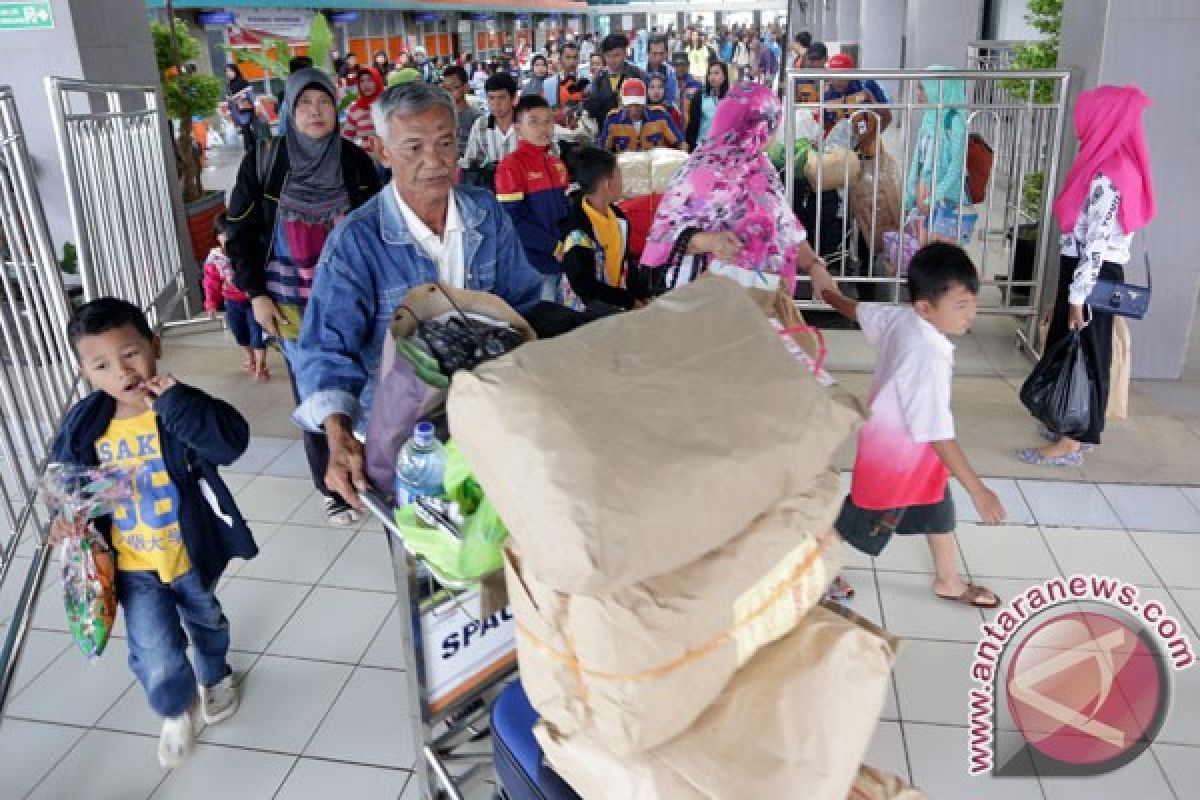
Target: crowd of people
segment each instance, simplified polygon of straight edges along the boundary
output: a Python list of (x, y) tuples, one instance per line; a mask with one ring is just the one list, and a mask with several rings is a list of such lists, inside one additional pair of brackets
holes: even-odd
[[(845, 297), (811, 245), (765, 152), (780, 128), (783, 111), (775, 82), (782, 44), (771, 32), (743, 29), (717, 34), (607, 36), (597, 45), (564, 37), (550, 53), (528, 54), (528, 75), (495, 68), (482, 82), (488, 113), (472, 108), (473, 64), (443, 64), (439, 74), (422, 55), (393, 66), (384, 52), (361, 68), (348, 56), (335, 74), (296, 63), (284, 89), (280, 135), (252, 146), (241, 164), (207, 274), (211, 310), (222, 300), (253, 375), (266, 379), (264, 336), (277, 343), (289, 374), (312, 477), (334, 526), (357, 524), (368, 484), (362, 439), (375, 398), (388, 329), (412, 289), (436, 282), (497, 297), (544, 335), (638, 308), (704, 273), (769, 275), (791, 293), (801, 272), (811, 275), (813, 294), (858, 323), (881, 355), (873, 379), (869, 420), (860, 433), (852, 486), (836, 525), (843, 539), (875, 555), (892, 534), (926, 535), (936, 572), (931, 590), (937, 597), (975, 608), (994, 608), (1000, 598), (958, 574), (950, 475), (959, 479), (984, 522), (1000, 522), (1006, 512), (957, 443), (951, 407), (953, 337), (967, 332), (975, 316), (980, 277), (965, 250), (937, 241), (920, 249), (909, 264), (907, 305), (860, 303)], [(217, 724), (237, 710), (237, 689), (228, 662), (229, 626), (213, 590), (230, 557), (253, 558), (255, 542), (215, 467), (233, 462), (248, 445), (248, 425), (230, 405), (157, 372), (158, 343), (138, 308), (110, 297), (85, 304), (70, 323), (69, 336), (94, 393), (72, 409), (54, 448), (54, 460), (91, 465), (114, 459), (138, 474), (137, 486), (155, 502), (134, 503), (100, 525), (116, 549), (117, 593), (128, 623), (130, 663), (163, 725), (158, 758), (165, 767), (178, 765), (193, 747), (195, 718)], [(1098, 363), (1104, 362), (1112, 325), (1084, 317), (1086, 299), (1099, 278), (1120, 280), (1132, 237), (1155, 213), (1140, 115), (1149, 100), (1133, 87), (1101, 87), (1081, 96), (1075, 113), (1081, 151), (1053, 208), (1064, 233), (1063, 270), (1052, 338), (1081, 329)], [(651, 210), (643, 242), (635, 248), (632, 218), (646, 209), (623, 206), (619, 153), (647, 147), (681, 148), (690, 154)], [(952, 110), (930, 108), (922, 123), (909, 190), (916, 205), (962, 202), (963, 175), (946, 179), (929, 140), (959, 127)], [(1050, 444), (1021, 457), (1042, 464), (1080, 464), (1084, 447), (1099, 445), (1103, 417), (1096, 426), (1071, 436), (1049, 429)], [(801, 34), (790, 50), (791, 64), (825, 65), (825, 47)], [(961, 81), (929, 80), (923, 95), (954, 102)], [(845, 96), (882, 90), (848, 81), (833, 89)], [(68, 536), (81, 522), (59, 518), (54, 536)], [(357, 98), (342, 119), (337, 108), (349, 88)], [(1107, 365), (1092, 377), (1107, 394)], [(185, 627), (196, 650), (189, 662)]]

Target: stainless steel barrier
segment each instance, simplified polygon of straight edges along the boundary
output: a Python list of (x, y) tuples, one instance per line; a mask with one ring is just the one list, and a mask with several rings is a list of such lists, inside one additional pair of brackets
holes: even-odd
[(163, 142), (167, 126), (158, 87), (95, 83), (47, 76), (46, 85), (58, 147), (63, 163), (86, 300), (108, 295), (124, 298), (141, 307), (157, 331), (182, 308), (186, 319), (191, 317), (181, 253), (176, 231), (175, 201), (167, 175)]
[(48, 549), (41, 543), (50, 520), (38, 501), (38, 481), (44, 469), (52, 439), (66, 410), (80, 396), (77, 364), (65, 332), (70, 310), (49, 234), (11, 87), (0, 85), (0, 214), (3, 222), (0, 249), (3, 277), (0, 322), (4, 348), (0, 379), (0, 495), (9, 532), (0, 552), (0, 587), (8, 580), (23, 580), (14, 609), (0, 608), (0, 618), (9, 620), (0, 657), (0, 710), (4, 706), (21, 652), (48, 559)]
[[(983, 281), (978, 304), (981, 313), (1010, 315), (1025, 322), (1018, 334), (1029, 347), (1035, 340), (1046, 258), (1059, 241), (1051, 220), (1051, 206), (1065, 122), (1068, 75), (1065, 71), (923, 70), (804, 70), (789, 72), (785, 97), (784, 142), (794, 143), (798, 137), (812, 138), (816, 169), (811, 181), (796, 177), (794, 147), (786, 146), (785, 182), (793, 207), (816, 206), (809, 238), (815, 250), (824, 255), (835, 278), (874, 300), (896, 301), (901, 295), (907, 222), (926, 232), (911, 245), (923, 240), (938, 221), (946, 239), (959, 242), (970, 252)], [(930, 204), (920, 210), (910, 186), (911, 155), (917, 147), (925, 148), (927, 160), (934, 165), (927, 183), (937, 186), (939, 156), (952, 132), (942, 128), (921, 136), (921, 117), (928, 111), (959, 111), (968, 134), (977, 134), (992, 146), (994, 159), (984, 200), (976, 204), (952, 205), (940, 211)], [(898, 88), (886, 102), (845, 104), (835, 99), (834, 82), (874, 80)], [(826, 175), (825, 158), (817, 154), (836, 122), (848, 119), (850, 154), (837, 175)], [(965, 101), (918, 96), (918, 85), (925, 80), (965, 82)], [(879, 155), (860, 154), (863, 132), (878, 127)], [(1028, 82), (1028, 97), (1017, 101), (999, 84), (1010, 81)], [(1052, 88), (1052, 100), (1039, 102), (1033, 89), (1040, 81)], [(968, 176), (966, 142), (962, 142), (961, 172)], [(1035, 204), (1029, 204), (1033, 182), (1042, 188)], [(818, 308), (819, 304), (802, 296), (802, 305)], [(883, 247), (884, 232), (890, 232), (889, 247)], [(883, 131), (886, 114), (894, 123)], [(894, 163), (897, 175), (889, 174), (888, 167)], [(852, 199), (859, 212), (851, 214)]]

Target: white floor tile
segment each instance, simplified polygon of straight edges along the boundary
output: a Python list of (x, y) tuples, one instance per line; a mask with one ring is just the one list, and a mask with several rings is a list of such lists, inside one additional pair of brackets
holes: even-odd
[(394, 593), (396, 587), (388, 543), (384, 537), (369, 531), (360, 531), (330, 569), (320, 580), (320, 585)]
[(281, 522), (287, 520), (315, 490), (310, 479), (266, 476), (260, 476), (255, 478), (239, 491), (236, 497), (239, 507), (246, 519), (255, 522)]
[(395, 800), (409, 780), (411, 773), (401, 770), (389, 769), (301, 757), (273, 800), (327, 800), (332, 797), (360, 800)]
[(254, 652), (263, 652), (270, 642), (293, 614), (311, 588), (306, 585), (257, 580), (236, 577), (231, 579), (216, 593), (229, 620), (233, 649)]
[(967, 729), (963, 727), (949, 727), (905, 722), (903, 727), (912, 769), (913, 783), (933, 800), (1033, 800), (1042, 796), (1037, 778), (995, 778), (990, 775), (972, 776), (968, 773)]
[(85, 733), (84, 729), (46, 723), (32, 722), (16, 719), (4, 719), (0, 727), (0, 762), (3, 766), (3, 782), (5, 795), (12, 797), (24, 797)]
[(261, 470), (261, 474), (275, 476), (286, 477), (311, 478), (311, 471), (306, 458), (303, 440), (295, 440), (275, 459)]
[(1200, 488), (1196, 487), (1183, 487), (1181, 490), (1196, 509), (1200, 510)]
[(874, 575), (870, 569), (852, 569), (848, 568), (842, 570), (841, 575), (855, 590), (855, 596), (851, 599), (838, 601), (861, 616), (884, 628), (884, 621)]
[(1110, 503), (1125, 526), (1130, 529), (1153, 531), (1174, 531), (1190, 533), (1200, 533), (1200, 512), (1178, 488), (1165, 486), (1109, 485), (1099, 487)]
[(352, 677), (303, 755), (336, 759), (387, 767), (410, 768), (414, 761), (416, 750), (410, 732), (408, 703), (405, 691), (405, 673), (359, 667)]
[(890, 772), (910, 782), (908, 763), (900, 722), (881, 721), (878, 725), (873, 738), (863, 759), (864, 764)]
[(394, 602), (387, 613), (384, 621), (361, 660), (363, 666), (374, 667), (386, 669), (404, 669), (405, 659), (400, 624), (397, 617), (396, 605)]
[(1140, 800), (1177, 800), (1152, 752), (1149, 749), (1132, 762), (1116, 770), (1102, 775), (1082, 777), (1076, 776), (1056, 777), (1048, 776), (1040, 777), (1046, 800), (1122, 800), (1126, 798), (1136, 798)]
[(1060, 481), (1045, 481), (1019, 480), (1018, 484), (1037, 522), (1042, 525), (1066, 527), (1121, 529), (1125, 527), (1117, 516), (1100, 490), (1094, 484)]
[(1200, 537), (1193, 534), (1132, 531), (1131, 535), (1134, 542), (1144, 554), (1167, 587), (1200, 588), (1200, 569), (1196, 569), (1200, 561)]
[[(1195, 665), (1180, 671), (1171, 671), (1171, 704), (1164, 724), (1156, 739), (1157, 744), (1174, 744), (1200, 747), (1200, 718), (1195, 711), (1200, 708), (1200, 665)], [(1197, 641), (1192, 639), (1193, 654), (1200, 655), (1200, 650), (1196, 649)], [(1196, 757), (1200, 761), (1200, 751)]]
[(1067, 576), (1076, 574), (1087, 575), (1095, 574), (1116, 577), (1139, 586), (1160, 586), (1159, 578), (1126, 532), (1098, 529), (1084, 529), (1043, 527), (1043, 534), (1057, 562)]
[[(1200, 633), (1200, 589), (1171, 589), (1170, 594), (1177, 603), (1190, 625), (1193, 632)], [(1193, 645), (1200, 645), (1200, 642), (1193, 640)], [(1200, 659), (1200, 650), (1196, 650), (1196, 654)]]
[(269, 647), (268, 652), (272, 654), (358, 664), (394, 603), (393, 597), (386, 594), (325, 587), (316, 587)]
[(353, 668), (345, 665), (269, 656), (263, 656), (242, 680), (240, 706), (236, 715), (219, 725), (207, 727), (200, 738), (205, 742), (299, 754), (327, 713)]
[(240, 749), (200, 743), (186, 762), (172, 772), (152, 796), (152, 800), (193, 800), (197, 798), (273, 798), (296, 760), (294, 756)]
[[(10, 691), (10, 698), (15, 697), (34, 680), (52, 663), (69, 648), (76, 647), (70, 635), (66, 633), (42, 631), (34, 629), (28, 631)], [(6, 633), (6, 629), (0, 633), (0, 639)]]
[(288, 522), (318, 528), (324, 528), (343, 531), (353, 531), (357, 526), (349, 528), (340, 528), (330, 525), (324, 502), (324, 496), (314, 491), (290, 516)]
[(849, 568), (871, 570), (873, 567), (874, 559), (866, 554), (847, 544), (843, 543), (841, 548), (842, 550), (842, 559), (844, 567)]
[(292, 444), (296, 440), (272, 437), (251, 436), (246, 452), (229, 469), (234, 472), (258, 474)]
[(887, 630), (894, 635), (905, 638), (932, 639), (968, 642), (978, 640), (982, 616), (977, 609), (936, 597), (932, 588), (933, 574), (883, 572), (879, 571), (877, 575), (884, 622)]
[[(1034, 516), (1014, 479), (984, 478), (983, 482), (998, 496), (1006, 511), (1005, 523), (1013, 525), (1034, 525)], [(970, 497), (957, 480), (952, 479), (949, 484), (953, 495), (957, 519), (962, 522), (979, 523), (980, 517)]]
[(221, 469), (220, 474), (227, 487), (235, 496), (247, 484), (255, 477), (257, 473), (228, 471)]
[(276, 533), (265, 543), (260, 543), (260, 550), (257, 557), (246, 562), (236, 574), (240, 577), (248, 577), (310, 584), (315, 583), (328, 569), (351, 538), (353, 532), (323, 527), (319, 528), (307, 527), (291, 523), (281, 523)]
[(906, 722), (910, 721), (952, 725), (966, 725), (969, 691), (974, 686), (970, 674), (970, 666), (976, 645), (966, 643), (908, 640), (903, 643), (895, 667), (895, 674), (901, 719)]
[(135, 680), (127, 665), (127, 647), (124, 640), (112, 639), (101, 657), (91, 664), (76, 647), (69, 647), (51, 664), (18, 696), (11, 701), (6, 711), (14, 716), (44, 721), (89, 726), (94, 725)]
[[(921, 535), (906, 535), (904, 536), (893, 536), (882, 553), (873, 561), (877, 570), (887, 571), (930, 573), (934, 571), (932, 559), (926, 537)], [(964, 563), (960, 552), (957, 557), (960, 571), (964, 569)]]
[(1178, 798), (1190, 797), (1200, 785), (1200, 750), (1191, 747), (1154, 743), (1151, 748), (1156, 756)]
[(0, 623), (8, 624), (13, 614), (20, 595), (25, 578), (31, 567), (32, 559), (27, 557), (15, 556), (9, 569), (8, 578), (0, 586)]
[(97, 800), (139, 800), (147, 798), (167, 773), (159, 766), (156, 754), (157, 738), (146, 737), (122, 733), (94, 730), (87, 733), (66, 757), (29, 797), (32, 800), (58, 800), (80, 796), (82, 788), (88, 797)]
[(971, 524), (960, 525), (958, 536), (959, 544), (971, 577), (1049, 578), (1058, 576), (1059, 570), (1038, 528), (1025, 526), (995, 526)]

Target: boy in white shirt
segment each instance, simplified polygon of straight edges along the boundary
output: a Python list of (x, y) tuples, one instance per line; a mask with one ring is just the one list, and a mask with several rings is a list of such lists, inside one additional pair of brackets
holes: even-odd
[[(853, 547), (876, 556), (894, 533), (904, 535), (926, 534), (936, 570), (932, 590), (939, 597), (979, 608), (995, 608), (1000, 601), (992, 591), (969, 583), (958, 573), (956, 559), (955, 512), (947, 481), (951, 473), (969, 493), (983, 523), (994, 524), (1004, 520), (1005, 511), (997, 496), (982, 483), (955, 439), (954, 419), (950, 408), (954, 346), (946, 336), (966, 334), (976, 315), (979, 277), (968, 255), (958, 246), (936, 242), (917, 251), (910, 264), (908, 278), (911, 307), (856, 302), (827, 287), (821, 296), (842, 315), (859, 323), (869, 343), (880, 351), (873, 377), (869, 420), (860, 431), (852, 487), (835, 527)], [(815, 286), (834, 285), (823, 264), (817, 263), (811, 272)]]

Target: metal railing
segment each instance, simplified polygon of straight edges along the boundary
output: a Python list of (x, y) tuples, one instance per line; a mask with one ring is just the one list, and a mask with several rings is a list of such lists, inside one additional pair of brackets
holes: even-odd
[[(950, 216), (953, 233), (944, 237), (959, 242), (970, 251), (982, 279), (979, 312), (1010, 315), (1026, 321), (1021, 333), (1026, 344), (1034, 342), (1045, 267), (1053, 236), (1049, 198), (1053, 197), (1065, 120), (1069, 73), (1060, 71), (924, 70), (804, 70), (789, 72), (785, 97), (784, 142), (793, 143), (799, 136), (812, 137), (818, 191), (796, 177), (793, 146), (786, 146), (785, 182), (789, 199), (815, 205), (815, 222), (808, 234), (814, 249), (826, 257), (834, 277), (876, 300), (898, 300), (902, 286), (906, 229), (913, 220), (927, 232), (934, 227), (936, 209), (932, 204), (917, 212), (914, 194), (907, 192), (914, 149), (921, 147), (933, 169), (927, 184), (937, 186), (939, 157), (953, 131), (938, 124), (932, 134), (921, 135), (921, 121), (926, 112), (958, 111), (967, 131), (992, 144), (994, 158), (984, 199), (978, 204), (952, 204), (938, 214)], [(830, 129), (827, 120), (849, 120), (857, 165), (846, 159), (842, 175), (827, 176), (819, 150)], [(898, 88), (887, 102), (846, 104), (826, 100), (833, 81), (879, 81)], [(950, 103), (939, 97), (918, 98), (917, 88), (922, 80), (964, 80), (967, 102)], [(1041, 174), (1042, 192), (1035, 208), (1022, 210), (1023, 189), (1034, 174)], [(877, 129), (878, 154), (859, 153), (862, 130)], [(1011, 81), (1028, 84), (1026, 98), (1017, 100), (998, 85)], [(1052, 86), (1052, 100), (1039, 102), (1033, 89), (1039, 82)], [(964, 140), (958, 169), (966, 178), (969, 151)], [(885, 112), (893, 117), (890, 129), (884, 132)], [(853, 214), (850, 201), (859, 200)], [(894, 247), (883, 247), (885, 237)]]
[(97, 83), (47, 76), (46, 86), (58, 147), (64, 170), (86, 301), (110, 294), (133, 302), (145, 312), (153, 328), (159, 330), (182, 308), (186, 319), (191, 317), (182, 257), (177, 236), (175, 200), (169, 183), (163, 142), (168, 128), (158, 87)]
[[(0, 379), (0, 495), (9, 532), (0, 554), (0, 586), (21, 576), (24, 580), (13, 609), (0, 609), (8, 624), (0, 657), (0, 710), (5, 705), (50, 553), (43, 543), (49, 517), (38, 501), (38, 485), (48, 457), (50, 445), (66, 411), (78, 397), (81, 388), (76, 360), (66, 334), (69, 308), (11, 88), (0, 85), (0, 214), (3, 222), (0, 248), (3, 276), (0, 322), (4, 348)], [(27, 543), (29, 562), (23, 576), (13, 570), (15, 564), (24, 567)]]

